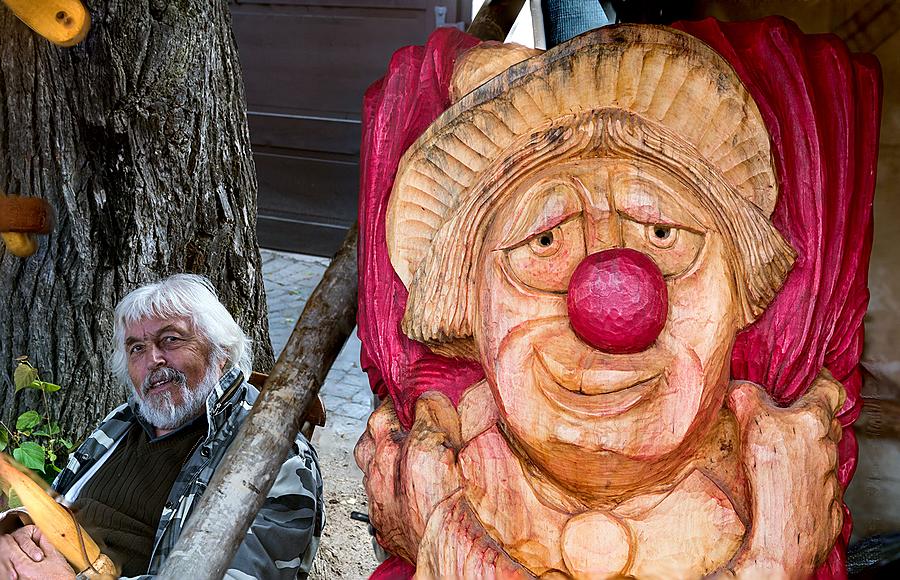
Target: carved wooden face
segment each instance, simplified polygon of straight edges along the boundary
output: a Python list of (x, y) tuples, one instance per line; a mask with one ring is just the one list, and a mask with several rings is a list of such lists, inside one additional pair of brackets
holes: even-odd
[[(601, 464), (623, 458), (654, 462), (679, 449), (693, 428), (710, 423), (722, 405), (727, 385), (729, 357), (739, 317), (727, 242), (716, 229), (710, 216), (699, 206), (689, 185), (649, 162), (598, 158), (548, 166), (509, 193), (490, 223), (480, 261), (476, 287), (479, 301), (475, 338), (504, 423), (508, 431), (537, 463), (566, 482), (566, 477), (591, 477), (603, 471)], [(623, 353), (585, 342), (571, 327), (567, 296), (572, 274), (586, 256), (622, 246), (643, 253), (657, 265), (669, 297), (664, 326), (650, 346), (636, 352)]]

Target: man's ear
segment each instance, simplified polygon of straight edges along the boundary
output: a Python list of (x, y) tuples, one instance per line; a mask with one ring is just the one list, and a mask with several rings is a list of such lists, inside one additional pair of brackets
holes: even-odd
[(218, 364), (220, 372), (220, 373), (224, 373), (224, 370), (228, 360), (227, 358), (223, 357), (219, 362)]

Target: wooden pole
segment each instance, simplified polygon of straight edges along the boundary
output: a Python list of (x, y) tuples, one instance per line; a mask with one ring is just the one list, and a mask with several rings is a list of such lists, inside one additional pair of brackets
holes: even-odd
[(308, 301), (285, 348), (279, 357), (254, 407), (235, 438), (162, 570), (159, 578), (174, 580), (221, 579), (249, 526), (265, 499), (300, 427), (307, 408), (317, 395), (328, 371), (355, 325), (357, 309), (357, 252), (358, 226), (354, 224)]
[(506, 38), (516, 19), (524, 6), (525, 0), (487, 0), (482, 6), (467, 30), (468, 33), (482, 40), (491, 40), (503, 42)]

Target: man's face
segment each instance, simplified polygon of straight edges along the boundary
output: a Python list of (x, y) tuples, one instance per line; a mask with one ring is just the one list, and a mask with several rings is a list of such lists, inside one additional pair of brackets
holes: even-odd
[[(592, 158), (547, 168), (520, 186), (499, 209), (489, 227), (478, 274), (479, 305), (475, 339), (506, 430), (538, 464), (570, 486), (596, 491), (616, 485), (611, 476), (640, 479), (639, 463), (669, 462), (692, 430), (711, 423), (724, 401), (731, 347), (739, 323), (726, 242), (684, 182), (648, 163)], [(590, 346), (575, 334), (569, 322), (566, 295), (572, 272), (585, 256), (614, 247), (628, 247), (650, 256), (662, 272), (668, 293), (668, 312), (665, 325), (654, 344), (634, 354), (611, 354)]]
[(157, 427), (170, 429), (176, 427), (197, 414), (197, 400), (209, 393), (210, 381), (213, 386), (221, 375), (222, 364), (210, 364), (211, 350), (205, 340), (198, 336), (188, 318), (148, 318), (126, 326), (125, 341), (129, 375), (142, 411), (146, 418)]

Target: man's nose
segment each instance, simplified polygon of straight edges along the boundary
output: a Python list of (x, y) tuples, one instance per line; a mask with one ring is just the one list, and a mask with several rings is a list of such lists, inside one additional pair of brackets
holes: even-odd
[(661, 272), (654, 262), (643, 253), (627, 248), (615, 248), (588, 255), (574, 271), (569, 284), (567, 303), (570, 323), (578, 336), (592, 347), (607, 353), (620, 354), (640, 352), (654, 343), (665, 324), (668, 307), (667, 288)]
[(147, 363), (150, 368), (156, 368), (165, 365), (166, 361), (162, 349), (155, 344), (152, 343), (147, 346)]

